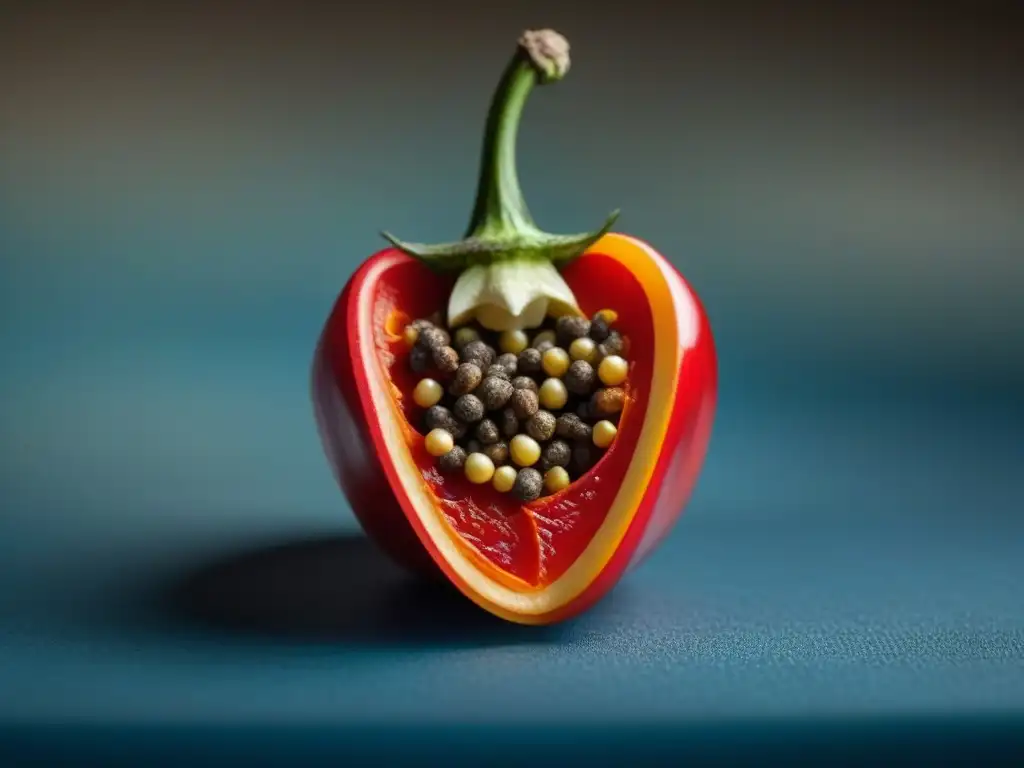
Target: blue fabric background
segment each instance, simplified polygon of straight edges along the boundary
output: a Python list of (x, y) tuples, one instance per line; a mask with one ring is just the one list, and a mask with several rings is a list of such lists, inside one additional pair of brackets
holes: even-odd
[[(1024, 364), (1022, 165), (1015, 25), (993, 5), (969, 16), (931, 14), (925, 6), (721, 10), (686, 3), (669, 12), (641, 2), (606, 13), (518, 6), (481, 15), (462, 3), (343, 12), (309, 4), (133, 11), (128, 3), (18, 10), (0, 29), (0, 755), (155, 764), (208, 757), (477, 759), (495, 739), (535, 746), (534, 755), (604, 761), (661, 754), (790, 759), (801, 745), (851, 759), (887, 747), (933, 751), (1019, 749), (1024, 718)], [(538, 220), (554, 230), (580, 231), (621, 205), (621, 226), (664, 250), (707, 302), (721, 355), (722, 398), (706, 471), (686, 515), (665, 546), (594, 611), (565, 626), (533, 630), (497, 623), (445, 589), (409, 583), (362, 539), (320, 453), (306, 393), (311, 348), (336, 294), (385, 227), (410, 240), (443, 240), (460, 233), (469, 207), (485, 101), (519, 27), (542, 20), (573, 39), (576, 68), (557, 90), (539, 92), (524, 122), (522, 177)]]

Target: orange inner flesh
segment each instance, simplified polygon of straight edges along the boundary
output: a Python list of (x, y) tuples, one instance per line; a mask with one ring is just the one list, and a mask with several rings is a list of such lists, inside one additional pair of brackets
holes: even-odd
[(619, 313), (615, 328), (629, 339), (629, 398), (619, 421), (617, 437), (596, 466), (561, 492), (524, 505), (509, 493), (499, 493), (488, 485), (473, 485), (462, 475), (442, 475), (436, 468), (437, 460), (425, 451), (422, 436), (413, 425), (420, 423), (421, 410), (412, 402), (412, 390), (422, 374), (414, 374), (408, 366), (408, 348), (401, 335), (406, 322), (427, 316), (444, 306), (453, 281), (435, 275), (416, 262), (406, 262), (386, 272), (377, 287), (374, 305), (375, 341), (380, 362), (388, 375), (397, 409), (404, 417), (404, 430), (411, 454), (442, 515), (467, 556), (491, 578), (519, 590), (541, 589), (558, 578), (571, 566), (604, 521), (631, 460), (654, 461), (656, 457), (633, 457), (631, 448), (637, 443), (647, 407), (647, 394), (653, 371), (654, 319), (644, 291), (633, 275), (617, 260), (598, 254), (586, 254), (563, 273), (583, 311), (588, 315), (607, 307)]

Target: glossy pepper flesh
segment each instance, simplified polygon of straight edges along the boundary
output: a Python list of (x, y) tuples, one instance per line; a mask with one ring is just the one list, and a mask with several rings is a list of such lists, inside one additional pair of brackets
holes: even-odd
[[(571, 617), (594, 603), (663, 539), (680, 513), (696, 482), (707, 448), (716, 400), (716, 361), (711, 331), (701, 301), (671, 264), (646, 243), (626, 235), (607, 233), (616, 214), (594, 233), (552, 236), (538, 229), (524, 203), (515, 169), (515, 138), (522, 109), (533, 86), (558, 81), (569, 70), (568, 43), (551, 30), (525, 33), (498, 87), (488, 116), (477, 199), (465, 239), (440, 246), (414, 245), (386, 235), (395, 247), (369, 257), (349, 280), (328, 319), (313, 359), (313, 399), (322, 442), (337, 478), (362, 526), (394, 559), (411, 568), (441, 573), (478, 605), (512, 622), (543, 624)], [(616, 330), (629, 342), (628, 393), (613, 442), (592, 470), (565, 488), (527, 504), (514, 503), (496, 491), (439, 473), (414, 423), (416, 377), (410, 372), (405, 327), (414, 318), (428, 317), (444, 307), (452, 329), (472, 320), (489, 329), (507, 332), (536, 327), (548, 316), (589, 315), (605, 307), (614, 309)]]

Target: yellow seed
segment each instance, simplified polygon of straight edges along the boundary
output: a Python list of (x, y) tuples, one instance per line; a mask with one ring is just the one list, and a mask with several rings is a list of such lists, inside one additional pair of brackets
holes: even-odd
[(595, 342), (591, 339), (587, 337), (576, 338), (571, 344), (569, 351), (570, 357), (574, 360), (582, 360), (592, 364), (596, 361), (597, 349)]
[(492, 480), (492, 484), (495, 490), (504, 493), (511, 491), (515, 483), (517, 476), (517, 472), (513, 467), (506, 465), (497, 468), (494, 472)]
[(607, 386), (619, 386), (626, 380), (628, 373), (628, 364), (626, 360), (620, 356), (616, 355), (610, 355), (601, 361), (598, 370), (598, 375), (601, 381)]
[(495, 468), (493, 462), (489, 457), (481, 453), (472, 453), (465, 459), (464, 469), (467, 479), (474, 484), (483, 484), (489, 482), (495, 474)]
[(499, 346), (502, 352), (507, 353), (518, 354), (524, 350), (528, 345), (529, 341), (526, 333), (521, 330), (513, 330), (502, 333), (499, 339)]
[(542, 361), (542, 366), (544, 370), (549, 376), (556, 377), (560, 377), (564, 375), (568, 369), (570, 364), (569, 356), (564, 349), (557, 347), (552, 347), (543, 354)]
[(479, 334), (473, 327), (463, 327), (455, 331), (453, 338), (453, 345), (458, 349), (480, 338)]
[(595, 445), (600, 448), (606, 448), (612, 443), (616, 436), (617, 432), (616, 426), (611, 422), (607, 420), (603, 420), (596, 423), (592, 430), (592, 438)]
[(566, 488), (570, 483), (570, 479), (566, 469), (560, 466), (555, 466), (548, 470), (544, 476), (544, 485), (546, 490), (550, 493), (556, 493)]
[(562, 381), (556, 378), (548, 378), (541, 385), (538, 392), (538, 400), (543, 407), (548, 410), (555, 410), (565, 407), (568, 397), (567, 389)]
[(519, 434), (512, 438), (510, 442), (510, 454), (513, 461), (517, 464), (523, 467), (529, 467), (536, 463), (539, 459), (541, 454), (541, 449), (538, 443), (532, 438), (527, 435)]
[(425, 449), (433, 456), (438, 457), (442, 456), (451, 451), (454, 446), (454, 440), (452, 435), (445, 430), (439, 428), (433, 430), (426, 435), (425, 440)]
[(424, 378), (418, 382), (413, 392), (413, 400), (420, 408), (429, 408), (437, 403), (441, 400), (444, 393), (442, 385), (438, 382), (430, 378)]
[(556, 343), (556, 333), (550, 329), (539, 333), (534, 337), (532, 345), (534, 348), (546, 341), (552, 344)]
[(404, 329), (403, 334), (403, 341), (410, 347), (414, 346), (418, 340), (419, 330), (411, 325), (407, 325)]
[(605, 321), (609, 325), (613, 324), (618, 320), (618, 315), (616, 311), (611, 309), (601, 309), (597, 314), (601, 316)]

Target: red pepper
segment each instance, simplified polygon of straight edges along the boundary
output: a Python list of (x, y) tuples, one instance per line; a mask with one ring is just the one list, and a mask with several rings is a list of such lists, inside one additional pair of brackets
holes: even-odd
[[(536, 228), (523, 200), (515, 171), (515, 139), (521, 110), (533, 85), (558, 81), (568, 69), (568, 44), (556, 33), (545, 31), (525, 34), (494, 98), (488, 119), (477, 204), (466, 239), (444, 246), (413, 246), (386, 235), (397, 246), (374, 254), (352, 275), (327, 321), (313, 360), (313, 397), (323, 445), (340, 484), (364, 530), (395, 560), (412, 569), (442, 572), (465, 595), (490, 612), (516, 623), (545, 624), (568, 618), (591, 606), (665, 537), (690, 496), (704, 460), (715, 409), (717, 381), (715, 350), (707, 317), (698, 297), (674, 267), (648, 244), (628, 235), (607, 233), (614, 216), (597, 232), (574, 236), (549, 235)], [(409, 417), (412, 385), (400, 332), (408, 321), (443, 310), (459, 274), (470, 267), (517, 262), (555, 264), (584, 314), (611, 307), (619, 314), (615, 325), (629, 341), (629, 394), (615, 441), (594, 468), (561, 492), (521, 506), (483, 487), (438, 476)]]

